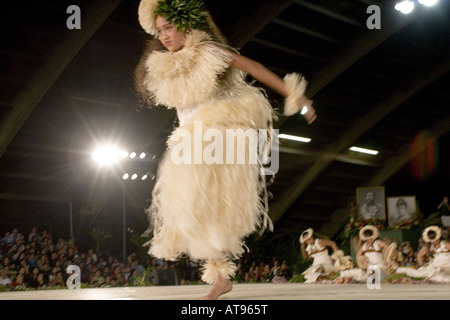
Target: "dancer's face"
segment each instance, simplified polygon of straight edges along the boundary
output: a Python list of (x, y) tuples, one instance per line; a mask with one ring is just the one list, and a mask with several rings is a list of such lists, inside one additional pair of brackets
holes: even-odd
[(178, 51), (183, 48), (184, 44), (185, 36), (185, 32), (178, 31), (176, 27), (173, 23), (169, 23), (164, 17), (158, 16), (156, 19), (156, 27), (158, 31), (158, 37), (161, 42), (169, 51), (174, 52)]

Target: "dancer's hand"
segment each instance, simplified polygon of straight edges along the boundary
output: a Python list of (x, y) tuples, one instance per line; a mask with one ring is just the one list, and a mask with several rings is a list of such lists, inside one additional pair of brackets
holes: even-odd
[(310, 124), (314, 121), (316, 120), (317, 116), (315, 110), (312, 105), (313, 101), (309, 99), (304, 95), (299, 99), (299, 105), (303, 107), (301, 108), (302, 112), (301, 112), (308, 124)]

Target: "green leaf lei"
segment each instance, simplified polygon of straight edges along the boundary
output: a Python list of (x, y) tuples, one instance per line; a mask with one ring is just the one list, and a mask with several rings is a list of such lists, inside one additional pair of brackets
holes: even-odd
[(199, 0), (164, 0), (159, 2), (154, 14), (162, 16), (169, 22), (174, 24), (179, 31), (192, 30), (196, 29), (201, 30), (208, 30), (208, 25), (206, 19), (206, 14), (203, 5)]

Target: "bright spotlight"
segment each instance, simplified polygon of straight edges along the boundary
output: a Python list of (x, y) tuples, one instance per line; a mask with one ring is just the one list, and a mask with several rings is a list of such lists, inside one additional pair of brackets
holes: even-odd
[(103, 146), (105, 147), (100, 147), (95, 150), (92, 154), (92, 157), (94, 161), (100, 164), (105, 165), (109, 165), (114, 163), (118, 161), (120, 157), (120, 152), (117, 148), (110, 146)]
[(439, 0), (419, 0), (419, 3), (426, 6), (431, 6), (435, 5), (438, 1)]
[(135, 180), (136, 179), (138, 175), (136, 173), (132, 175), (131, 178), (133, 180)]
[(136, 152), (131, 152), (129, 156), (130, 156), (131, 159), (134, 159), (136, 156), (137, 155)]
[(308, 107), (307, 106), (303, 106), (302, 110), (301, 111), (301, 115), (305, 115), (308, 111)]
[(412, 12), (413, 11), (415, 6), (413, 1), (411, 0), (402, 0), (398, 2), (397, 2), (394, 8), (404, 14), (408, 14)]
[(124, 173), (126, 174), (123, 174), (122, 178), (124, 179), (122, 180), (127, 180), (129, 178), (129, 174), (128, 173)]
[(147, 174), (144, 174), (141, 179), (142, 180), (146, 180), (148, 176)]
[(124, 150), (122, 152), (121, 150), (121, 154), (120, 152), (121, 158), (125, 159), (124, 158), (128, 157), (128, 152)]
[(146, 157), (146, 153), (144, 152), (142, 152), (139, 157), (141, 158), (139, 159), (142, 159)]

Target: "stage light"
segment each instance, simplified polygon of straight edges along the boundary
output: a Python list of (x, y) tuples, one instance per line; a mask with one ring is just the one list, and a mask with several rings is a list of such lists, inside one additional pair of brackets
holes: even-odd
[(142, 180), (146, 180), (148, 176), (147, 174), (144, 174), (141, 179)]
[(110, 165), (118, 161), (120, 157), (120, 152), (116, 147), (108, 146), (103, 146), (105, 147), (100, 147), (95, 150), (92, 154), (92, 157), (94, 161), (100, 164), (105, 165)]
[(309, 138), (308, 138), (296, 136), (285, 134), (279, 134), (278, 137), (282, 139), (286, 139), (296, 141), (307, 143), (308, 143), (312, 140)]
[(410, 0), (401, 0), (396, 3), (395, 8), (397, 10), (404, 14), (408, 14), (412, 12), (413, 11), (415, 6), (414, 1)]
[(431, 6), (435, 5), (438, 1), (439, 0), (419, 0), (419, 3), (425, 6)]
[(124, 173), (126, 174), (123, 174), (122, 178), (123, 180), (127, 180), (129, 178), (129, 174), (128, 173)]
[(301, 111), (301, 115), (305, 115), (308, 111), (308, 107), (306, 106), (304, 106)]
[(131, 178), (133, 180), (135, 180), (138, 176), (136, 173), (132, 175)]
[(124, 150), (120, 152), (120, 155), (123, 160), (125, 158), (128, 157), (128, 155), (129, 155), (127, 151)]
[(142, 159), (146, 157), (146, 153), (144, 152), (142, 152), (139, 157), (141, 158), (139, 159)]
[(134, 159), (136, 156), (137, 155), (136, 152), (131, 152), (129, 156), (130, 156), (131, 159)]
[(348, 148), (352, 151), (368, 154), (373, 155), (377, 155), (379, 152), (377, 150), (373, 150), (359, 147), (353, 146), (350, 148)]

